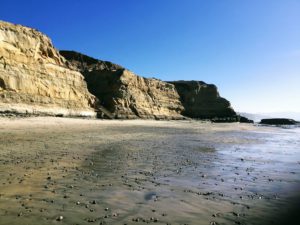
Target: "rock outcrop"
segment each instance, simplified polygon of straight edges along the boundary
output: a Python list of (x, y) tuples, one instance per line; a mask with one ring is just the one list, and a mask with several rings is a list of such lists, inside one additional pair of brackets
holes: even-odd
[(188, 117), (201, 119), (205, 119), (222, 118), (221, 122), (238, 121), (237, 115), (231, 106), (229, 101), (224, 98), (220, 97), (219, 93), (216, 86), (211, 84), (207, 84), (201, 81), (172, 81), (171, 84), (175, 85), (177, 91), (180, 96), (181, 101), (185, 109), (183, 112), (183, 115)]
[(72, 116), (96, 116), (93, 107), (95, 103), (95, 97), (88, 92), (83, 76), (80, 73), (69, 68), (66, 61), (53, 46), (49, 38), (35, 29), (0, 21), (0, 112), (8, 112), (49, 115)]
[(260, 124), (269, 125), (296, 125), (300, 123), (296, 121), (295, 120), (286, 118), (271, 118), (269, 119), (262, 119), (260, 122)]
[(118, 65), (94, 59), (90, 57), (71, 51), (61, 51), (60, 53), (79, 71), (83, 74), (87, 83), (89, 91), (99, 99), (100, 106), (99, 107), (101, 112), (105, 115), (109, 117), (125, 119), (143, 118), (150, 119), (180, 119), (184, 117), (181, 114), (183, 108), (178, 94), (174, 86), (174, 85), (155, 79), (149, 79), (138, 76), (132, 72)]
[(246, 117), (239, 115), (238, 118), (239, 118), (239, 122), (244, 123), (254, 123), (254, 120), (252, 120)]

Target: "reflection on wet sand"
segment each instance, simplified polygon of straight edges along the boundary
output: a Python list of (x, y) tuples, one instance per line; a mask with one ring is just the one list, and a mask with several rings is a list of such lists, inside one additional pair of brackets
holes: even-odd
[(0, 143), (0, 224), (143, 224), (147, 223), (166, 224), (280, 224), (297, 220), (296, 213), (299, 208), (300, 162), (300, 148), (299, 129), (285, 129), (236, 124), (216, 124), (182, 121), (103, 121), (55, 118), (31, 118), (20, 120), (1, 120)]

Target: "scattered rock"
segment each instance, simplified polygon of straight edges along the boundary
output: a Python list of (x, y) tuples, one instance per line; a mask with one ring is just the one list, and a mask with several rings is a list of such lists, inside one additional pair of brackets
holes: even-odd
[(65, 218), (63, 216), (59, 216), (55, 219), (58, 221), (61, 221)]
[(270, 119), (262, 119), (260, 122), (260, 124), (271, 125), (295, 125), (299, 124), (298, 122), (292, 119), (282, 118), (274, 118)]

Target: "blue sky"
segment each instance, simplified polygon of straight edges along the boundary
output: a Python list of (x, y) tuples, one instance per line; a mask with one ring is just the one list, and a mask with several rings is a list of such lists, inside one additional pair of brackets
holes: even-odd
[(229, 100), (237, 111), (252, 112), (300, 111), (300, 0), (294, 0), (183, 0), (103, 0), (17, 1), (11, 0), (1, 2), (0, 20), (17, 23), (35, 28), (50, 36), (57, 49), (76, 50), (96, 58), (107, 60), (120, 64), (138, 74), (147, 77), (156, 77), (163, 80), (202, 80), (208, 83), (215, 83), (219, 88), (221, 95)]

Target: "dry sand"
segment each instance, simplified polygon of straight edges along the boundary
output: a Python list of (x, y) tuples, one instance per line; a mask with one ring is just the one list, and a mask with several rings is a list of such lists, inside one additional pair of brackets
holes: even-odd
[(0, 119), (0, 224), (143, 224), (147, 223), (168, 224), (285, 224), (296, 221), (299, 207), (300, 163), (300, 130), (271, 127), (262, 127), (246, 124), (214, 124), (195, 121), (150, 121), (140, 120), (122, 121), (51, 118)]

